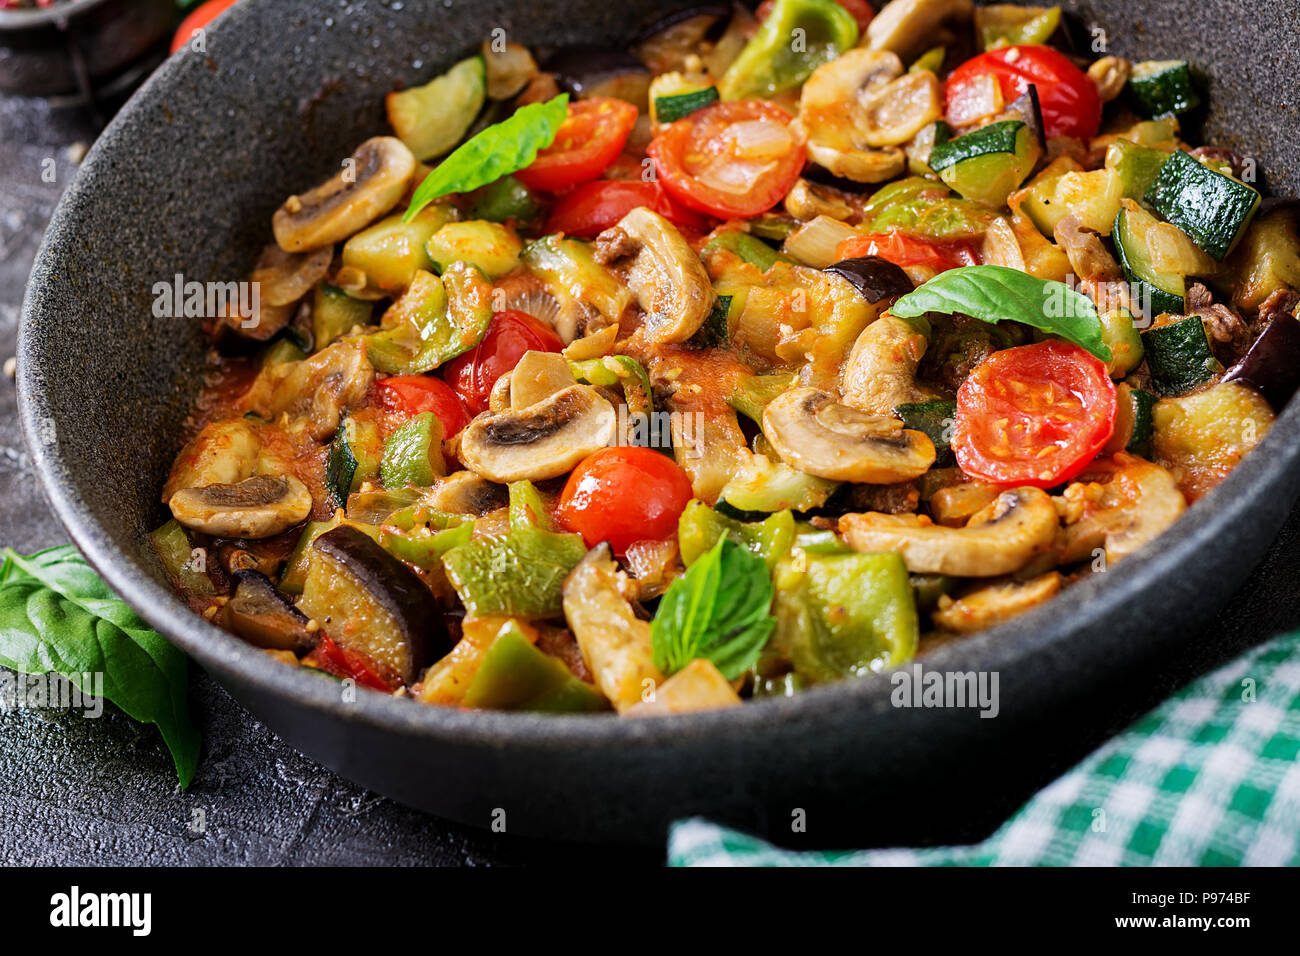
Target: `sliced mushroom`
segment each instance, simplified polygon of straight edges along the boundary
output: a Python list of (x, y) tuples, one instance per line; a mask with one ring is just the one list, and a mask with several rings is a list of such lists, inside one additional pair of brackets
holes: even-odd
[(1066, 489), (1062, 496), (1067, 517), (1058, 537), (1056, 551), (1060, 563), (1065, 564), (1092, 559), (1097, 548), (1103, 548), (1107, 562), (1117, 561), (1133, 553), (1167, 529), (1186, 509), (1186, 500), (1173, 475), (1162, 467), (1122, 451), (1109, 460), (1097, 460)]
[(945, 595), (939, 598), (937, 608), (932, 614), (933, 623), (944, 630), (959, 633), (969, 633), (985, 629), (1009, 619), (1047, 601), (1058, 593), (1063, 585), (1059, 572), (1052, 571), (1025, 581), (1011, 580), (986, 585), (955, 599)]
[(305, 520), (311, 512), (313, 501), (309, 490), (299, 479), (291, 475), (258, 475), (232, 484), (222, 483), (182, 489), (173, 494), (168, 503), (174, 517), (181, 525), (219, 537), (258, 539), (274, 536)]
[(924, 433), (904, 428), (899, 420), (891, 416), (869, 414), (836, 402), (829, 393), (807, 387), (796, 387), (782, 394), (768, 404), (763, 415), (763, 432), (784, 462), (807, 474), (829, 479), (874, 484), (891, 484), (919, 477), (934, 463), (936, 455), (933, 443)]
[(896, 177), (902, 173), (906, 165), (906, 154), (900, 147), (869, 148), (858, 150), (847, 150), (816, 143), (809, 139), (807, 146), (807, 152), (810, 159), (837, 176), (863, 183), (879, 183)]
[(944, 574), (965, 577), (992, 577), (1016, 572), (1037, 556), (1052, 549), (1060, 522), (1051, 498), (1039, 488), (1023, 487), (1005, 491), (961, 529), (933, 525), (927, 517), (915, 515), (851, 514), (840, 517), (838, 529), (852, 548), (864, 552), (899, 551), (910, 571), (918, 573)]
[(649, 623), (636, 617), (620, 586), (620, 573), (612, 558), (608, 544), (602, 544), (589, 552), (567, 576), (562, 587), (562, 600), (566, 620), (577, 641), (596, 686), (621, 713), (647, 698), (645, 692), (663, 681), (663, 676), (654, 663)]
[(973, 0), (893, 0), (884, 6), (867, 27), (865, 46), (871, 50), (889, 50), (908, 60), (933, 47), (950, 45), (956, 37), (949, 27), (965, 25), (973, 18)]
[(176, 459), (162, 493), (162, 501), (167, 502), (181, 489), (217, 484), (234, 484), (251, 476), (257, 468), (261, 442), (257, 430), (251, 422), (242, 417), (207, 424), (182, 450)]
[(434, 509), (439, 511), (480, 516), (507, 505), (508, 499), (506, 486), (489, 481), (471, 471), (461, 470), (436, 481), (431, 491), (426, 494), (426, 498)]
[(961, 527), (966, 525), (973, 516), (989, 506), (1001, 493), (999, 486), (979, 481), (967, 481), (937, 489), (931, 497), (929, 503), (930, 514), (936, 523), (951, 527)]
[(804, 223), (823, 215), (841, 221), (850, 222), (860, 216), (860, 202), (855, 202), (855, 198), (832, 186), (813, 182), (801, 177), (786, 195), (783, 204), (787, 213)]
[(845, 364), (842, 379), (843, 403), (853, 408), (884, 415), (890, 414), (897, 405), (925, 400), (934, 396), (916, 385), (916, 372), (928, 345), (927, 337), (907, 322), (886, 313), (860, 333)]
[(350, 236), (394, 208), (405, 194), (416, 171), (416, 160), (408, 147), (395, 137), (374, 137), (361, 144), (334, 177), (300, 196), (292, 194), (273, 216), (272, 225), (277, 244), (286, 252), (304, 252), (329, 246)]
[[(684, 342), (696, 332), (710, 313), (714, 298), (712, 284), (698, 256), (673, 225), (663, 217), (642, 206), (626, 214), (616, 228), (624, 234), (631, 245), (629, 251), (634, 257), (628, 271), (627, 284), (634, 293), (643, 312), (645, 336), (653, 343)], [(609, 230), (597, 239), (597, 243), (614, 231)]]
[(367, 356), (364, 342), (358, 339), (342, 339), (302, 361), (279, 363), (263, 368), (244, 399), (245, 406), (268, 420), (288, 416), (288, 431), (307, 432), (313, 439), (324, 440), (336, 431), (342, 412), (363, 400), (374, 377), (374, 370)]
[(278, 591), (265, 574), (255, 570), (244, 569), (233, 572), (236, 583), (235, 590), (230, 600), (221, 607), (216, 623), (258, 647), (304, 653), (313, 647), (319, 635), (308, 628), (309, 620), (285, 595)]
[(610, 444), (615, 437), (617, 422), (613, 406), (589, 386), (573, 385), (528, 408), (478, 416), (461, 434), (460, 458), (467, 467), (489, 480), (502, 483), (558, 477), (568, 472), (583, 459), (597, 450)]
[(276, 244), (265, 246), (249, 279), (258, 285), (260, 299), (267, 305), (282, 306), (295, 304), (316, 286), (328, 273), (333, 257), (332, 249), (324, 248), (308, 253), (287, 253)]
[(1054, 237), (1058, 245), (1065, 253), (1075, 274), (1085, 280), (1100, 282), (1116, 281), (1122, 278), (1122, 272), (1118, 263), (1102, 242), (1100, 236), (1092, 230), (1082, 226), (1077, 216), (1072, 213), (1063, 217), (1054, 228)]

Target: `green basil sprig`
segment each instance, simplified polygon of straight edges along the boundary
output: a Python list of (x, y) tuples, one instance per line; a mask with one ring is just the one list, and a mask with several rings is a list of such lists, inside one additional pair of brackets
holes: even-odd
[(468, 192), (494, 182), (531, 164), (541, 150), (551, 145), (567, 115), (568, 93), (563, 93), (546, 102), (525, 105), (504, 121), (488, 126), (452, 152), (417, 187), (402, 221), (409, 222), (431, 201), (446, 194)]
[(1086, 296), (1059, 282), (1036, 278), (1016, 269), (993, 265), (979, 265), (956, 268), (943, 272), (895, 302), (889, 312), (901, 318), (919, 317), (929, 312), (948, 314), (960, 313), (990, 323), (1012, 320), (1057, 336), (1084, 349), (1102, 361), (1110, 362), (1113, 356), (1102, 338), (1102, 326), (1093, 302)]
[(59, 673), (86, 694), (98, 689), (83, 685), (83, 674), (103, 674), (102, 696), (134, 719), (157, 726), (171, 754), (182, 789), (189, 785), (197, 767), (201, 739), (188, 710), (187, 658), (155, 632), (110, 590), (70, 544), (24, 557), (7, 548), (0, 569), (0, 665), (25, 674)]
[(774, 592), (765, 561), (725, 536), (692, 563), (686, 573), (674, 580), (664, 595), (651, 626), (654, 664), (666, 675), (673, 674), (694, 659), (703, 658), (712, 662), (728, 681), (736, 679), (754, 664), (776, 626), (770, 610)]

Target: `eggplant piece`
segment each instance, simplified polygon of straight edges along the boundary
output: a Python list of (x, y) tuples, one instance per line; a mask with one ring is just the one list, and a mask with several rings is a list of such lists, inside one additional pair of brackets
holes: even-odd
[(308, 629), (309, 619), (289, 599), (276, 588), (267, 576), (256, 570), (242, 569), (233, 571), (232, 577), (236, 583), (232, 597), (220, 610), (217, 622), (249, 643), (261, 648), (291, 651), (301, 655), (314, 647), (318, 634)]
[(678, 10), (664, 16), (642, 31), (631, 47), (637, 56), (656, 74), (682, 70), (686, 56), (699, 51), (702, 42), (715, 42), (720, 39), (733, 15), (732, 4), (718, 3)]
[(991, 122), (1008, 121), (1017, 121), (1024, 122), (1037, 142), (1041, 151), (1046, 151), (1045, 128), (1036, 86), (1031, 84), (1027, 91), (1009, 104)]
[(1245, 354), (1224, 375), (1223, 381), (1237, 381), (1255, 388), (1277, 410), (1281, 410), (1300, 385), (1300, 320), (1291, 315), (1283, 314), (1275, 317), (1255, 340)]
[(422, 669), (452, 648), (441, 610), (430, 590), (413, 571), (358, 529), (344, 525), (322, 534), (312, 544), (313, 552), (299, 607), (313, 618), (339, 647), (361, 654), (405, 684), (413, 683)]
[(607, 96), (633, 103), (643, 112), (648, 112), (648, 93), (653, 74), (643, 63), (624, 51), (592, 46), (574, 46), (560, 49), (545, 59), (544, 69), (554, 75), (562, 88), (577, 98)]
[(913, 284), (903, 269), (885, 259), (873, 256), (842, 260), (826, 267), (823, 271), (837, 275), (848, 281), (871, 304), (908, 294), (913, 291)]

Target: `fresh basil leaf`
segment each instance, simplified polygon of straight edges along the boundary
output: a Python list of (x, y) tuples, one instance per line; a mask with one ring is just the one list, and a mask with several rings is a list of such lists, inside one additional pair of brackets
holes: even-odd
[(1079, 346), (1103, 361), (1111, 361), (1112, 355), (1102, 338), (1100, 318), (1091, 299), (1060, 282), (1036, 278), (1018, 270), (997, 265), (978, 265), (952, 269), (941, 273), (895, 302), (889, 311), (899, 318), (915, 318), (930, 312), (945, 314), (960, 313), (990, 323), (1011, 320), (1042, 330)]
[(708, 659), (729, 681), (737, 678), (754, 664), (776, 625), (770, 611), (774, 591), (765, 561), (725, 536), (691, 564), (686, 573), (674, 580), (662, 599), (651, 627), (654, 662), (664, 674), (671, 675), (696, 658)]
[(182, 788), (189, 786), (197, 767), (201, 740), (188, 711), (187, 658), (153, 630), (114, 594), (70, 544), (23, 557), (6, 548), (0, 571), (0, 665), (25, 674), (59, 673), (85, 693), (95, 690), (82, 684), (83, 674), (103, 674), (103, 696), (135, 720), (156, 725), (171, 753)]
[(468, 192), (494, 182), (531, 164), (541, 150), (551, 145), (567, 115), (568, 93), (563, 93), (546, 102), (525, 105), (504, 121), (488, 126), (452, 152), (417, 187), (402, 221), (409, 222), (432, 200), (447, 194)]

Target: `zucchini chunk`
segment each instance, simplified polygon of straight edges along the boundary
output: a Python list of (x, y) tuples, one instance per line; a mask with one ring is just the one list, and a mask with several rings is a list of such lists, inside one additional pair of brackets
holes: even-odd
[(419, 161), (423, 161), (446, 153), (463, 138), (481, 109), (486, 97), (486, 70), (482, 56), (474, 56), (458, 63), (447, 72), (425, 85), (387, 94), (385, 104), (390, 125)]
[(351, 297), (341, 289), (323, 282), (315, 290), (312, 311), (312, 331), (314, 349), (321, 350), (356, 326), (365, 326), (370, 323), (373, 311), (373, 302)]
[(1020, 121), (1008, 120), (991, 124), (953, 139), (934, 144), (928, 164), (946, 184), (966, 198), (982, 202), (995, 208), (1002, 206), (1010, 194), (1029, 175), (1041, 154), (1041, 148), (1028, 124)]
[(341, 422), (326, 458), (326, 486), (338, 507), (345, 507), (349, 494), (357, 490), (364, 481), (371, 480), (379, 475), (384, 443), (377, 424), (373, 421), (348, 417)]
[(655, 77), (649, 88), (649, 98), (652, 124), (669, 124), (719, 100), (718, 90), (714, 84), (703, 77), (689, 77), (679, 72), (669, 72)]
[(1186, 112), (1198, 106), (1201, 101), (1193, 83), (1189, 66), (1186, 60), (1143, 61), (1133, 65), (1127, 86), (1130, 102), (1137, 113), (1149, 119)]
[(1153, 434), (1153, 409), (1159, 397), (1152, 393), (1122, 382), (1116, 385), (1117, 399), (1117, 413), (1112, 437), (1102, 451), (1102, 456), (1110, 456), (1121, 450), (1144, 457), (1151, 456), (1151, 441)]
[(1214, 358), (1202, 319), (1194, 314), (1141, 332), (1141, 339), (1153, 386), (1163, 396), (1178, 396), (1206, 383), (1223, 371), (1222, 365)]
[(426, 251), (439, 272), (445, 272), (455, 262), (470, 263), (491, 280), (498, 278), (518, 267), (522, 244), (512, 229), (505, 225), (485, 220), (447, 223), (427, 241)]
[(1185, 232), (1216, 261), (1221, 261), (1235, 246), (1245, 231), (1261, 201), (1260, 194), (1250, 186), (1210, 168), (1183, 151), (1177, 151), (1163, 165), (1144, 198), (1162, 217)]
[(949, 467), (955, 463), (955, 457), (951, 447), (952, 427), (956, 414), (956, 402), (952, 400), (937, 399), (928, 401), (907, 403), (896, 406), (894, 411), (903, 422), (905, 428), (925, 433), (933, 443), (936, 451), (935, 467)]
[(501, 630), (482, 658), (463, 698), (464, 706), (477, 709), (514, 710), (554, 713), (575, 713), (609, 710), (609, 702), (596, 688), (574, 676), (563, 662), (539, 649), (528, 639), (518, 621), (509, 621)]
[(441, 422), (433, 412), (423, 412), (399, 427), (384, 445), (379, 471), (384, 488), (391, 489), (407, 486), (430, 487), (437, 478), (446, 474), (446, 465), (442, 450), (443, 430)]
[(1268, 403), (1257, 391), (1239, 382), (1223, 382), (1181, 397), (1160, 399), (1153, 409), (1154, 435), (1152, 445), (1154, 460), (1171, 471), (1189, 501), (1194, 501), (1216, 487), (1246, 454), (1262, 440), (1272, 425), (1274, 415)]
[(312, 555), (299, 608), (317, 622), (339, 647), (360, 653), (406, 684), (412, 683), (423, 667), (452, 648), (441, 611), (431, 592), (413, 571), (389, 554), (360, 529), (342, 525), (317, 537), (311, 546)]
[(1232, 256), (1230, 272), (1240, 280), (1234, 298), (1235, 304), (1244, 309), (1256, 309), (1276, 290), (1284, 287), (1300, 290), (1300, 231), (1297, 227), (1298, 209), (1291, 204), (1260, 213), (1252, 223)]
[(1145, 311), (1150, 320), (1161, 314), (1183, 314), (1185, 309), (1186, 280), (1191, 268), (1199, 269), (1194, 244), (1184, 236), (1185, 243), (1180, 244), (1178, 236), (1131, 200), (1124, 199), (1115, 220), (1113, 238), (1126, 279), (1133, 284), (1142, 301), (1150, 306)]

